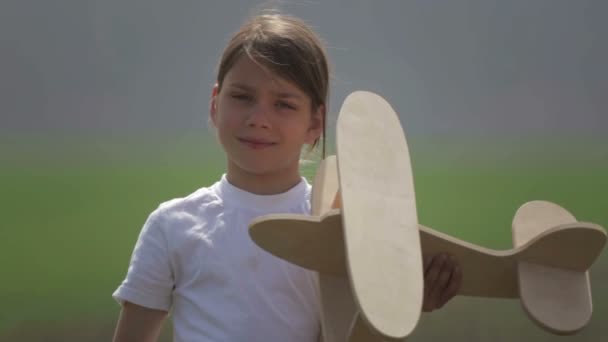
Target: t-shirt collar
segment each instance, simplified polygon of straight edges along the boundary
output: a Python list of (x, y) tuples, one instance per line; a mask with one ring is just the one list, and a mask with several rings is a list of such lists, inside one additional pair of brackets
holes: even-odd
[(303, 176), (299, 183), (285, 192), (271, 195), (260, 195), (249, 192), (239, 188), (230, 183), (227, 178), (225, 173), (216, 184), (215, 188), (218, 195), (221, 199), (224, 205), (228, 207), (237, 207), (262, 212), (268, 212), (277, 213), (283, 211), (288, 212), (293, 208), (301, 206), (308, 198), (307, 194), (308, 188), (308, 182)]

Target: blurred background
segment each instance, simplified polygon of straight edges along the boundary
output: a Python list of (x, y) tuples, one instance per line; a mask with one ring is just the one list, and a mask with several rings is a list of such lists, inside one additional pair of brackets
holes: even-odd
[[(529, 200), (544, 199), (563, 205), (579, 219), (608, 227), (608, 20), (608, 2), (596, 0), (329, 1), (239, 1), (77, 0), (35, 1), (4, 0), (0, 2), (0, 266), (0, 341), (110, 341), (120, 308), (110, 296), (125, 275), (136, 238), (146, 217), (160, 202), (186, 195), (217, 180), (224, 170), (224, 158), (207, 121), (209, 96), (215, 79), (216, 64), (227, 40), (246, 18), (260, 9), (278, 8), (310, 23), (326, 42), (333, 69), (329, 121), (333, 128), (342, 101), (349, 92), (361, 89), (377, 92), (386, 98), (400, 115), (408, 139), (414, 170), (420, 223), (489, 248), (511, 248), (511, 220), (518, 207)], [(563, 339), (545, 332), (529, 321), (518, 301), (456, 297), (441, 311), (424, 315), (411, 341), (433, 341), (449, 338), (453, 341), (555, 341)], [(589, 325), (569, 341), (601, 341), (608, 335), (608, 253), (604, 252), (590, 271), (595, 313)], [(164, 329), (162, 341), (170, 341), (171, 322)], [(315, 168), (309, 167), (303, 173), (311, 179)], [(327, 141), (332, 153), (333, 129)]]

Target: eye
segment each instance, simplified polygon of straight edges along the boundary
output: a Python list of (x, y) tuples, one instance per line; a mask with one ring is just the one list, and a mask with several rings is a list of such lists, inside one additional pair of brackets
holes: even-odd
[(297, 109), (296, 106), (289, 103), (285, 101), (278, 101), (276, 106), (282, 109), (296, 110)]
[(240, 101), (247, 101), (247, 102), (252, 100), (252, 98), (250, 95), (242, 93), (234, 93), (230, 95), (232, 98)]

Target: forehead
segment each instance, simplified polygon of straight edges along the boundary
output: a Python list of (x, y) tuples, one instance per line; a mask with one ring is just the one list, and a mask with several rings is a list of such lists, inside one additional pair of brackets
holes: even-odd
[(258, 61), (254, 61), (247, 56), (240, 56), (230, 70), (228, 71), (224, 80), (225, 86), (239, 86), (242, 88), (248, 88), (259, 91), (270, 91), (278, 93), (290, 93), (299, 97), (308, 98), (308, 96), (293, 82), (282, 77), (265, 65)]

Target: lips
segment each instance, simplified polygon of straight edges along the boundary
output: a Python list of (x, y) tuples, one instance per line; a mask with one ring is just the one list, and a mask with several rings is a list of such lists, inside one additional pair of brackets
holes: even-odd
[(274, 145), (276, 145), (276, 143), (269, 140), (256, 138), (238, 138), (239, 141), (249, 147), (255, 149), (261, 149), (270, 147)]

